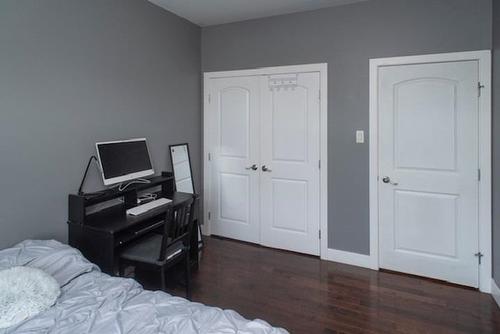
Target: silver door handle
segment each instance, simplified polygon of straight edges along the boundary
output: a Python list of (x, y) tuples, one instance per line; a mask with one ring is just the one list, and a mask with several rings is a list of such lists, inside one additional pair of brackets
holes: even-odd
[(391, 177), (386, 176), (382, 179), (382, 183), (383, 182), (387, 184), (390, 184), (396, 186), (400, 183), (394, 182), (392, 182), (390, 178)]
[(262, 171), (265, 172), (272, 172), (272, 170), (267, 167), (265, 166), (267, 165), (263, 165), (262, 167)]
[(254, 165), (244, 168), (247, 170), (252, 170), (254, 171), (258, 169), (257, 165), (256, 164), (252, 164)]

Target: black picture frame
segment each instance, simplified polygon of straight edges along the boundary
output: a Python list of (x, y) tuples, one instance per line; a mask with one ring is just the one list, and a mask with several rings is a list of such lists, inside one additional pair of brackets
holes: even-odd
[[(177, 184), (175, 176), (175, 170), (173, 160), (172, 150), (173, 148), (185, 146), (186, 148), (187, 156), (189, 164), (191, 179), (191, 181), (193, 192), (196, 196), (196, 191), (194, 183), (194, 179), (192, 170), (192, 166), (190, 154), (189, 145), (188, 143), (181, 143), (179, 144), (169, 145), (169, 149), (171, 168), (172, 172), (174, 176), (174, 186), (176, 191), (178, 191), (177, 188)], [(197, 235), (198, 243), (198, 250), (199, 250), (203, 249), (204, 245), (204, 240), (203, 242), (201, 227), (197, 220), (196, 223), (198, 226), (198, 237)]]
[(193, 190), (193, 194), (196, 194), (196, 190), (195, 187), (191, 160), (190, 155), (189, 144), (187, 143), (181, 143), (179, 144), (169, 145), (169, 148), (170, 160), (172, 172), (174, 176), (174, 184), (177, 192), (177, 183), (175, 177), (175, 172), (173, 160), (172, 149), (176, 149), (174, 148), (179, 147), (185, 146), (187, 152), (190, 171), (192, 188)]

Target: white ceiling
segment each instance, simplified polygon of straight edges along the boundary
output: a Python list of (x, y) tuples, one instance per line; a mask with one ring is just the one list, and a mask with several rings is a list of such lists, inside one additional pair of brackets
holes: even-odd
[(312, 10), (341, 5), (364, 1), (367, 0), (148, 0), (192, 22), (201, 26), (206, 26), (226, 23), (271, 16)]

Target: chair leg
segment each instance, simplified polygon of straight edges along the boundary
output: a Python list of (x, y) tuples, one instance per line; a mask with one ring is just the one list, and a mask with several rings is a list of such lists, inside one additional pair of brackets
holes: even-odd
[(165, 268), (162, 267), (160, 270), (161, 272), (161, 286), (163, 291), (166, 291), (166, 272)]
[(191, 301), (191, 272), (190, 259), (189, 252), (187, 252), (185, 258), (185, 274), (186, 294), (186, 298)]
[(203, 250), (204, 244), (202, 231), (201, 229), (201, 225), (198, 224), (198, 227), (200, 239), (198, 241), (198, 250), (196, 251), (200, 251), (202, 248)]

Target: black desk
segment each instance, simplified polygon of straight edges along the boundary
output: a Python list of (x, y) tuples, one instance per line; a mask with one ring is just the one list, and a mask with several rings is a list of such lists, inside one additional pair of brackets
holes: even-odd
[[(120, 194), (104, 195), (101, 202), (95, 198), (79, 200), (77, 195), (69, 195), (70, 211), (68, 224), (69, 244), (73, 247), (79, 249), (88, 260), (98, 265), (102, 271), (112, 275), (117, 273), (118, 257), (121, 247), (134, 240), (146, 234), (156, 230), (161, 231), (165, 219), (166, 206), (154, 209), (140, 216), (131, 216), (126, 214), (126, 210), (133, 206), (130, 197), (137, 196), (137, 189), (143, 190), (148, 188), (144, 185), (139, 185)], [(162, 184), (162, 191), (157, 195), (173, 200), (167, 205), (171, 205), (192, 199), (192, 194), (171, 191), (173, 184), (170, 178), (157, 177), (148, 187), (154, 187)], [(97, 212), (86, 215), (85, 212), (87, 207), (115, 199), (120, 197), (130, 198), (121, 203)], [(191, 261), (196, 270), (198, 266), (198, 235), (197, 216), (193, 228), (191, 244)], [(82, 220), (73, 219), (75, 210), (84, 212)], [(78, 205), (83, 203), (83, 209)], [(195, 207), (195, 212), (199, 211)]]

